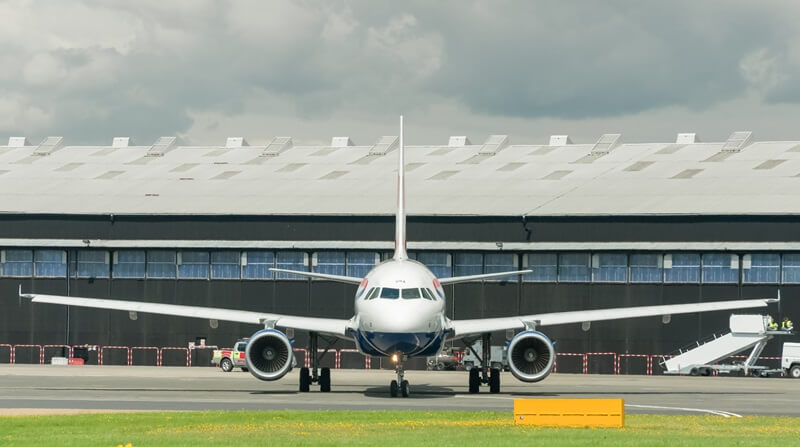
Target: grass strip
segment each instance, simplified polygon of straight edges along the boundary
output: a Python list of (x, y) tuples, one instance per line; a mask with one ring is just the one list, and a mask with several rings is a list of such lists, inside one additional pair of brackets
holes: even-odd
[(319, 445), (326, 446), (360, 446), (365, 445), (408, 446), (481, 445), (504, 446), (574, 446), (603, 445), (626, 446), (732, 446), (797, 445), (800, 434), (800, 418), (766, 417), (724, 418), (715, 416), (627, 415), (624, 429), (571, 429), (515, 427), (510, 412), (341, 411), (210, 411), (206, 412), (158, 412), (0, 417), (0, 446), (14, 447), (19, 446), (114, 446), (130, 444), (134, 447), (153, 446), (235, 446), (239, 447), (272, 445), (289, 446)]

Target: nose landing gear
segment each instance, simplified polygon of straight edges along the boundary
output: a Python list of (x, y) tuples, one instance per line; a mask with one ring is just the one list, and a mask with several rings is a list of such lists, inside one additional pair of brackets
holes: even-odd
[(392, 359), (395, 363), (395, 371), (398, 379), (390, 381), (390, 397), (397, 397), (398, 393), (403, 397), (409, 397), (410, 393), (410, 386), (408, 381), (404, 379), (404, 367), (403, 363), (405, 359), (405, 356), (401, 354), (393, 354)]

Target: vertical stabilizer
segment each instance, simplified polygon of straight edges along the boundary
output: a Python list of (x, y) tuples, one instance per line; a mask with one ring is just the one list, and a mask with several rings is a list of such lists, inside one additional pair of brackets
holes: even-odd
[(397, 199), (396, 222), (395, 249), (393, 259), (398, 260), (407, 259), (406, 242), (406, 224), (405, 201), (405, 187), (404, 164), (404, 141), (403, 118), (401, 114), (400, 119), (399, 148), (399, 158), (397, 174)]

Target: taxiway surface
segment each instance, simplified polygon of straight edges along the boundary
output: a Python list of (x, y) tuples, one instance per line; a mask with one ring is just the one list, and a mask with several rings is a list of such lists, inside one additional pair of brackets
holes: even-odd
[(243, 372), (222, 373), (218, 368), (204, 367), (185, 368), (167, 367), (0, 365), (0, 406), (4, 415), (15, 409), (133, 410), (195, 410), (334, 409), (487, 410), (511, 411), (514, 398), (624, 398), (629, 413), (694, 414), (714, 414), (725, 417), (740, 415), (775, 415), (800, 416), (800, 380), (778, 378), (628, 376), (555, 374), (536, 384), (521, 383), (505, 372), (502, 377), (502, 394), (491, 395), (484, 389), (477, 395), (467, 393), (467, 375), (464, 371), (444, 372), (408, 371), (405, 377), (411, 382), (411, 396), (407, 398), (389, 398), (388, 384), (394, 376), (392, 371), (332, 370), (332, 393), (320, 393), (315, 386), (310, 393), (297, 393), (297, 370), (277, 382), (262, 382)]

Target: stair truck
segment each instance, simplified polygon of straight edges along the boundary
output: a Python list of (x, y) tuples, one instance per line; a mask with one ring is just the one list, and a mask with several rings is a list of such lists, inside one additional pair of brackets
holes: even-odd
[[(729, 322), (730, 332), (717, 336), (706, 342), (697, 342), (686, 348), (681, 349), (671, 358), (663, 357), (660, 363), (665, 369), (664, 374), (686, 374), (696, 376), (710, 376), (714, 372), (721, 374), (738, 374), (763, 376), (785, 371), (789, 375), (793, 377), (793, 368), (797, 366), (796, 374), (800, 375), (800, 352), (795, 351), (792, 345), (800, 346), (798, 343), (785, 343), (783, 363), (787, 363), (786, 351), (789, 344), (789, 351), (788, 364), (777, 370), (771, 370), (755, 364), (768, 341), (777, 336), (789, 336), (795, 334), (791, 331), (783, 330), (772, 330), (768, 328), (769, 317), (762, 315), (731, 315)], [(751, 348), (752, 350), (744, 362), (731, 364), (718, 364), (714, 363)]]

